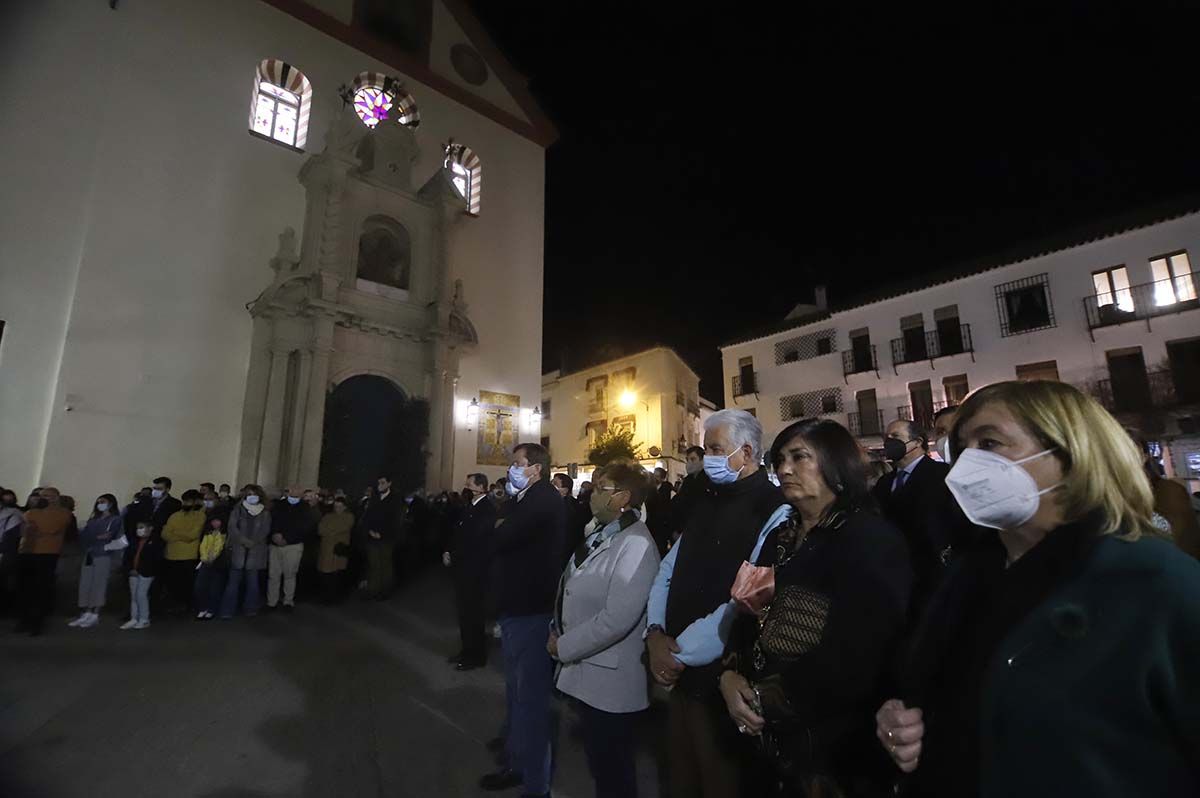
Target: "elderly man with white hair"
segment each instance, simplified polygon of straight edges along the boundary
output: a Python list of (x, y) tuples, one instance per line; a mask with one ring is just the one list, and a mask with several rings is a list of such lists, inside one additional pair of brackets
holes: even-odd
[(713, 414), (705, 421), (703, 494), (699, 496), (679, 541), (662, 562), (648, 602), (646, 640), (653, 677), (664, 686), (673, 686), (669, 702), (668, 753), (670, 798), (736, 798), (740, 793), (740, 766), (736, 735), (729, 735), (718, 685), (726, 636), (733, 619), (730, 591), (742, 562), (754, 560), (765, 534), (787, 518), (787, 506), (778, 487), (771, 483), (762, 465), (762, 427), (754, 416), (742, 410), (726, 409)]

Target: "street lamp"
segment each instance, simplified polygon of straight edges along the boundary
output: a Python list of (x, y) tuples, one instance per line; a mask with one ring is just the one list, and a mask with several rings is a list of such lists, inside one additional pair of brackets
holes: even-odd
[(619, 398), (619, 404), (625, 409), (632, 409), (637, 401), (637, 396), (632, 390), (628, 390), (623, 391)]

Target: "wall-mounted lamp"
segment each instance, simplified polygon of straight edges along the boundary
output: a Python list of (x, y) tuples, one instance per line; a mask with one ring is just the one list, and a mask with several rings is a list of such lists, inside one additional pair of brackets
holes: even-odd
[(467, 408), (466, 412), (467, 428), (472, 429), (477, 422), (479, 417), (479, 407), (477, 399), (473, 398)]

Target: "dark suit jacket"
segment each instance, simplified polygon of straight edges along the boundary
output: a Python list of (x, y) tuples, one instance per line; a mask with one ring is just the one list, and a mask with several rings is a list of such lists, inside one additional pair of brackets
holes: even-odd
[(944, 482), (950, 468), (947, 464), (935, 461), (926, 456), (920, 460), (903, 486), (893, 494), (892, 487), (898, 471), (886, 475), (879, 480), (873, 490), (874, 496), (885, 518), (901, 530), (908, 542), (915, 576), (913, 595), (914, 615), (919, 612), (938, 581), (957, 542), (960, 548), (970, 526)]
[(486, 579), (489, 559), (489, 539), (495, 527), (496, 509), (493, 503), (486, 496), (474, 506), (468, 505), (462, 509), (454, 528), (449, 551), (450, 551), (457, 578), (478, 583), (481, 590)]
[(556, 488), (546, 479), (542, 479), (529, 487), (522, 499), (512, 498), (505, 506), (501, 521), (489, 538), (493, 561), (494, 590), (498, 617), (514, 617), (552, 614), (564, 555), (566, 516), (566, 506)]
[[(181, 509), (182, 505), (181, 501), (173, 496), (167, 495), (162, 500), (157, 508), (152, 510), (151, 517), (155, 527), (155, 534), (160, 535), (166, 523), (170, 516)], [(149, 502), (150, 507), (153, 508), (153, 498)]]
[[(361, 523), (364, 543), (369, 545), (379, 543), (387, 543), (394, 542), (399, 535), (404, 506), (403, 500), (397, 496), (396, 491), (391, 491), (386, 498), (375, 497), (368, 504), (363, 514)], [(380, 539), (371, 538), (368, 534), (371, 530), (381, 535)]]

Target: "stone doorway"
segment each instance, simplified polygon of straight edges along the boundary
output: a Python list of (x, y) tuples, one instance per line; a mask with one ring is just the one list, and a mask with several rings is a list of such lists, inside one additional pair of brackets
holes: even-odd
[(407, 397), (397, 385), (385, 377), (374, 375), (358, 375), (342, 381), (328, 396), (323, 426), (322, 452), (319, 470), (319, 485), (330, 490), (342, 488), (351, 499), (358, 499), (366, 486), (374, 486), (379, 476), (390, 474), (397, 492), (406, 492), (424, 485), (426, 465), (425, 445), (428, 436), (429, 410), (427, 401)]

